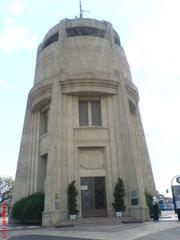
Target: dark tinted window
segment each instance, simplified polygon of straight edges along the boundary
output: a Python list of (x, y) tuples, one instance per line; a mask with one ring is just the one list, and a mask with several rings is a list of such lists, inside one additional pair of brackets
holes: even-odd
[(105, 30), (92, 27), (76, 27), (72, 28), (68, 28), (66, 29), (67, 35), (67, 37), (82, 36), (86, 35), (91, 36), (95, 36), (99, 37), (104, 38), (105, 34)]
[(135, 104), (131, 101), (129, 99), (129, 106), (130, 112), (131, 114), (135, 114), (136, 112), (136, 108)]
[(92, 101), (91, 103), (92, 119), (92, 126), (100, 126), (102, 125), (101, 120), (101, 108), (100, 101)]
[(43, 45), (42, 49), (46, 48), (48, 46), (56, 41), (58, 41), (59, 35), (57, 31), (56, 33), (51, 36), (48, 38), (46, 40)]
[(117, 33), (114, 31), (114, 40), (117, 45), (121, 46), (120, 39)]
[(45, 109), (47, 110), (41, 111), (40, 122), (41, 120), (40, 131), (41, 136), (42, 135), (47, 133), (48, 131), (48, 121), (49, 109)]
[(88, 126), (88, 102), (86, 101), (79, 101), (79, 125), (82, 126)]

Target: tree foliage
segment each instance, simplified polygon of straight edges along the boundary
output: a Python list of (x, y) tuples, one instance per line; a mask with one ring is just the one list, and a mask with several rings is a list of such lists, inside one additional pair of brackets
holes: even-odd
[(120, 178), (118, 178), (118, 180), (115, 186), (114, 193), (113, 192), (114, 198), (114, 202), (112, 204), (116, 212), (121, 212), (125, 211), (126, 208), (124, 202), (125, 191), (125, 187), (122, 179)]
[(145, 192), (145, 197), (147, 206), (149, 210), (149, 214), (151, 218), (153, 215), (153, 204), (152, 206), (153, 199), (153, 195), (151, 193), (147, 192)]
[(69, 216), (71, 214), (78, 214), (79, 211), (77, 209), (77, 200), (76, 198), (78, 194), (78, 192), (75, 185), (75, 180), (71, 182), (68, 186), (67, 192), (68, 198), (68, 203), (67, 201), (68, 207), (68, 212)]
[(21, 223), (30, 224), (41, 224), (42, 220), (42, 213), (44, 209), (44, 194), (39, 192), (38, 192), (23, 198), (16, 202), (13, 206), (11, 212), (11, 217), (17, 220)]
[(14, 179), (13, 181), (12, 177), (0, 177), (0, 203), (9, 198), (12, 193), (13, 188), (14, 184)]

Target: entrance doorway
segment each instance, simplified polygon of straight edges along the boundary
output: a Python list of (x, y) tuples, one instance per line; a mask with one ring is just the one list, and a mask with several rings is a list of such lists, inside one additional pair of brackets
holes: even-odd
[(82, 217), (100, 217), (107, 216), (107, 209), (106, 196), (105, 177), (81, 177), (81, 193), (82, 213)]

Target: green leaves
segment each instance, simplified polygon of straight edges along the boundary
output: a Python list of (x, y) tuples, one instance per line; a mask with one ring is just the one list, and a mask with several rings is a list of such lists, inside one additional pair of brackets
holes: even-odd
[(39, 192), (37, 193), (35, 193), (27, 197), (21, 199), (15, 203), (12, 209), (11, 213), (11, 217), (17, 220), (22, 223), (41, 224), (42, 220), (42, 213), (44, 209), (44, 194)]
[(68, 198), (68, 214), (78, 214), (79, 211), (77, 209), (77, 202), (76, 198), (78, 194), (78, 192), (75, 185), (75, 180), (71, 182), (68, 186), (67, 192)]
[(126, 208), (124, 202), (125, 191), (125, 187), (122, 179), (118, 178), (118, 180), (115, 186), (114, 193), (113, 192), (114, 198), (114, 203), (113, 201), (112, 205), (117, 213), (119, 211), (121, 212), (125, 211)]
[(14, 179), (13, 181), (12, 177), (0, 177), (0, 203), (4, 201), (6, 199), (8, 199), (10, 194), (12, 194), (12, 192), (14, 184)]
[(147, 206), (149, 209), (149, 214), (151, 218), (153, 215), (153, 207), (152, 203), (153, 201), (153, 197), (151, 193), (147, 192), (145, 192), (145, 197)]

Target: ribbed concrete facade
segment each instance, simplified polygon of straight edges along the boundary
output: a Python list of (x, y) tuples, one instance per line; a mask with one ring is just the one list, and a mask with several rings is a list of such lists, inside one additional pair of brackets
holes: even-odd
[(57, 224), (61, 221), (68, 218), (67, 207), (67, 186), (71, 181), (76, 180), (76, 186), (78, 190), (78, 201), (79, 217), (100, 216), (113, 216), (115, 211), (112, 207), (114, 187), (119, 176), (124, 180), (126, 194), (125, 198), (126, 208), (125, 214), (144, 220), (148, 219), (148, 210), (146, 205), (144, 191), (155, 192), (155, 187), (142, 124), (138, 106), (139, 97), (137, 89), (132, 81), (129, 67), (117, 33), (113, 30), (112, 25), (108, 22), (91, 19), (77, 19), (71, 20), (65, 19), (51, 29), (46, 35), (38, 49), (34, 85), (29, 94), (21, 143), (16, 176), (16, 182), (13, 203), (24, 196), (40, 191), (45, 191), (45, 207), (43, 215), (43, 225), (47, 226)]

